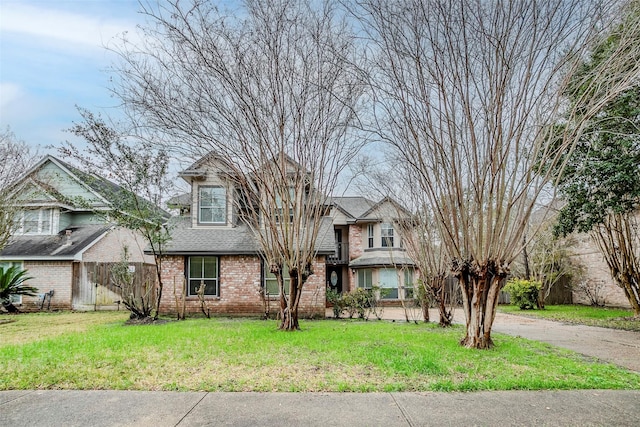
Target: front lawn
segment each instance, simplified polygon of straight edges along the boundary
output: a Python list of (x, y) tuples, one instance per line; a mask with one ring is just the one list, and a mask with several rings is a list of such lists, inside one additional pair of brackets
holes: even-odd
[[(0, 324), (0, 390), (21, 389), (103, 389), (241, 391), (450, 391), (532, 389), (640, 389), (640, 375), (610, 365), (600, 364), (574, 353), (532, 341), (495, 334), (496, 349), (486, 351), (468, 350), (457, 344), (463, 333), (462, 327), (445, 330), (433, 325), (378, 321), (369, 322), (344, 320), (302, 321), (302, 332), (286, 333), (277, 331), (275, 322), (243, 319), (195, 319), (151, 325), (125, 326), (126, 313), (53, 313), (15, 316), (15, 322)], [(61, 324), (67, 324), (70, 330), (61, 332)]]
[(516, 305), (501, 305), (498, 310), (505, 313), (520, 315), (540, 317), (545, 319), (585, 325), (634, 331), (640, 331), (640, 320), (633, 318), (633, 311), (629, 309), (595, 307), (582, 305), (548, 305), (542, 310), (520, 310)]

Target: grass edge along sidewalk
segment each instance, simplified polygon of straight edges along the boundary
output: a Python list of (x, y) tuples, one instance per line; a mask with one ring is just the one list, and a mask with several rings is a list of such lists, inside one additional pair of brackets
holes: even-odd
[(514, 305), (500, 305), (498, 310), (503, 313), (563, 322), (568, 323), (631, 331), (640, 332), (640, 319), (634, 319), (632, 310), (623, 308), (600, 307), (572, 304), (567, 304), (563, 305), (546, 305), (545, 309), (523, 310)]
[[(387, 391), (443, 391), (573, 389), (640, 389), (640, 375), (542, 343), (496, 334), (496, 348), (488, 351), (470, 350), (457, 345), (464, 331), (459, 326), (445, 331), (435, 325), (341, 320), (305, 321), (301, 332), (287, 333), (278, 331), (275, 322), (245, 319), (197, 319), (153, 325), (125, 326), (126, 313), (53, 313), (16, 316), (16, 322), (0, 325), (0, 390), (25, 389), (85, 389), (211, 391), (292, 391), (299, 392), (332, 391), (376, 392)], [(32, 334), (33, 328), (39, 328), (38, 334)], [(57, 332), (48, 335), (48, 328)]]

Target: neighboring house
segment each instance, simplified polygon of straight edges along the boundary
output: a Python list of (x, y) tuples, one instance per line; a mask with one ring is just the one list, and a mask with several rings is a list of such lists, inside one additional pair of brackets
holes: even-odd
[(334, 254), (327, 257), (327, 285), (339, 292), (350, 292), (359, 287), (367, 289), (377, 286), (385, 289), (384, 298), (390, 302), (413, 298), (413, 283), (417, 273), (414, 262), (407, 256), (396, 224), (398, 219), (410, 217), (410, 213), (390, 198), (385, 198), (376, 203), (364, 197), (337, 197), (332, 199), (333, 205), (331, 212), (334, 228), (336, 247)]
[[(253, 231), (239, 216), (232, 198), (238, 197), (238, 191), (221, 173), (214, 156), (206, 156), (179, 174), (191, 187), (190, 193), (173, 199), (168, 203), (172, 208), (179, 209), (181, 215), (175, 219), (171, 231), (171, 239), (164, 248), (163, 271), (164, 290), (161, 305), (161, 312), (175, 312), (181, 310), (183, 296), (185, 312), (200, 312), (201, 306), (197, 291), (201, 284), (205, 284), (205, 301), (211, 314), (242, 315), (264, 315), (266, 303), (274, 314), (279, 310), (279, 296), (276, 278), (265, 268), (259, 243)], [(325, 217), (316, 242), (317, 256), (313, 266), (313, 273), (304, 284), (299, 311), (301, 316), (325, 316), (325, 257), (334, 253), (334, 247), (331, 218)]]
[(86, 174), (52, 156), (46, 156), (13, 185), (10, 191), (19, 208), (16, 220), (16, 229), (9, 243), (0, 253), (0, 268), (17, 264), (28, 271), (28, 276), (33, 277), (26, 283), (39, 289), (40, 295), (36, 297), (16, 297), (15, 302), (22, 311), (37, 310), (41, 308), (60, 309), (89, 310), (119, 307), (119, 296), (109, 284), (108, 269), (101, 268), (111, 263), (120, 261), (123, 247), (128, 246), (131, 262), (142, 267), (144, 263), (153, 263), (153, 257), (144, 255), (145, 240), (132, 231), (114, 226), (105, 221), (105, 215), (97, 215), (93, 211), (109, 211), (109, 205), (104, 196), (104, 191), (116, 191), (121, 188), (101, 177)]
[(573, 303), (580, 304), (590, 305), (591, 301), (584, 289), (588, 288), (591, 293), (595, 293), (602, 303), (608, 306), (630, 308), (631, 306), (622, 288), (618, 286), (612, 277), (610, 270), (596, 242), (592, 239), (590, 235), (585, 233), (576, 234), (576, 244), (572, 251), (575, 254), (572, 256), (584, 269), (581, 279), (582, 283), (573, 287)]

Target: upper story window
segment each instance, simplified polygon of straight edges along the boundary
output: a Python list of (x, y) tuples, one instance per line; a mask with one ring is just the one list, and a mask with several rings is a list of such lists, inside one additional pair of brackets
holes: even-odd
[(368, 244), (367, 248), (373, 248), (374, 246), (374, 224), (368, 224), (367, 226)]
[(381, 247), (394, 247), (394, 230), (392, 224), (388, 223), (381, 223)]
[(276, 214), (275, 218), (277, 223), (282, 223), (284, 219), (289, 218), (289, 223), (293, 223), (294, 219), (294, 213), (293, 204), (295, 200), (295, 188), (289, 188), (289, 202), (283, 201), (279, 194), (276, 194)]
[(48, 208), (44, 209), (27, 210), (19, 212), (16, 216), (17, 227), (16, 230), (16, 234), (37, 235), (48, 235), (52, 233), (53, 225), (52, 227), (53, 219), (53, 209)]
[(202, 224), (226, 224), (226, 191), (224, 187), (216, 186), (204, 186), (199, 188), (199, 196), (198, 201), (199, 205), (198, 214), (198, 222)]

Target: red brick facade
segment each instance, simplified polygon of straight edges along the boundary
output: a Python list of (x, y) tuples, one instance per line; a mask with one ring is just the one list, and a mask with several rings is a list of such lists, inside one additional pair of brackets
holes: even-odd
[[(219, 297), (206, 297), (206, 303), (211, 315), (252, 316), (262, 316), (265, 312), (265, 302), (261, 296), (262, 284), (261, 262), (259, 256), (243, 255), (219, 256)], [(185, 267), (187, 259), (183, 256), (168, 256), (163, 259), (162, 266), (162, 273), (164, 286), (161, 304), (161, 313), (176, 313), (181, 307), (182, 294), (186, 288)], [(304, 283), (299, 314), (304, 317), (324, 316), (325, 298), (325, 268), (324, 257), (319, 257), (314, 264), (314, 274)], [(185, 313), (201, 313), (201, 304), (197, 297), (188, 295), (185, 299)], [(279, 306), (278, 300), (274, 298), (268, 301), (271, 313), (276, 314)]]

